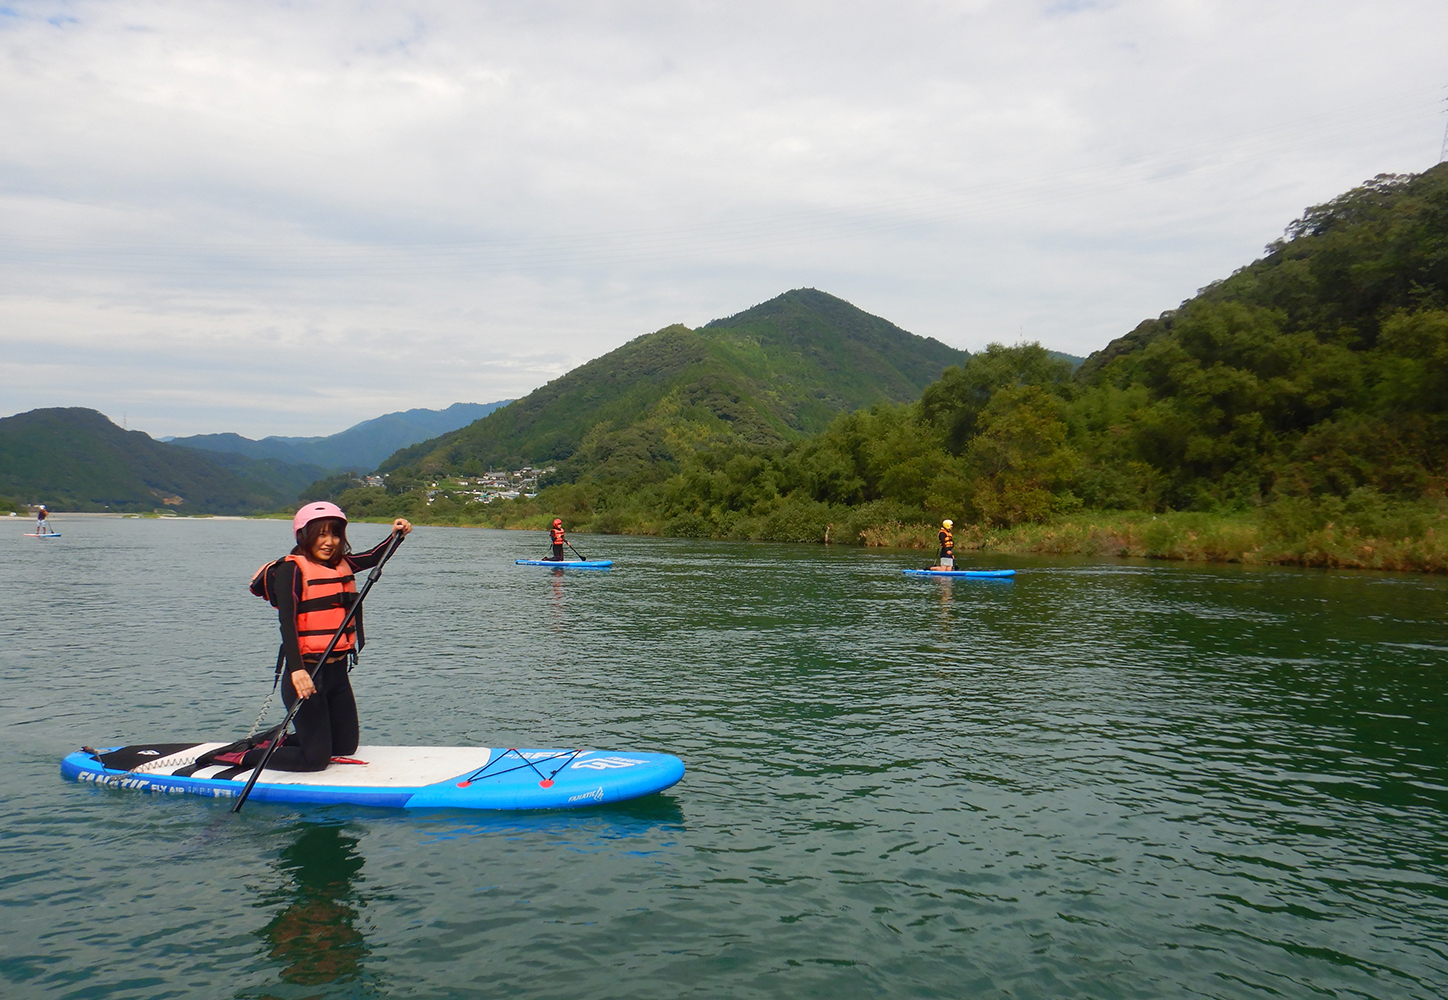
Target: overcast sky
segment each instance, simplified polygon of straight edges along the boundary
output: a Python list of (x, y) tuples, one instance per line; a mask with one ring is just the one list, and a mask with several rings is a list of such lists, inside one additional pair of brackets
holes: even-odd
[(1082, 356), (1252, 260), (1299, 213), (1379, 173), (1420, 172), (1440, 159), (1448, 94), (1448, 4), (1440, 0), (1204, 0), (881, 2), (573, 2), (14, 2), (0, 3), (0, 414), (47, 406), (89, 406), (151, 433), (327, 434), (389, 410), (516, 397), (636, 336), (678, 321), (695, 327), (798, 287), (818, 287), (913, 331), (965, 349), (1028, 338)]

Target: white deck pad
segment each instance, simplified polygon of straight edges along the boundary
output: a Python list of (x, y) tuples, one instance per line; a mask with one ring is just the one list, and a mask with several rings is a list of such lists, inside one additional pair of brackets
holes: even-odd
[[(362, 746), (350, 757), (365, 761), (366, 765), (333, 763), (322, 771), (300, 772), (264, 769), (259, 780), (272, 785), (299, 785), (377, 787), (419, 787), (467, 774), (484, 766), (495, 752), (488, 748), (466, 747)], [(232, 764), (201, 768), (193, 776), (197, 778), (210, 778), (233, 768)]]

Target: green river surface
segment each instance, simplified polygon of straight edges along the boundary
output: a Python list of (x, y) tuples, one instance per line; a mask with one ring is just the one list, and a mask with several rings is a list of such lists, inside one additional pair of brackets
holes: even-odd
[[(245, 591), (252, 571), (290, 545), (285, 521), (57, 517), (62, 540), (25, 539), (26, 520), (0, 522), (7, 594), (0, 658), (0, 996), (12, 997), (829, 998), (1437, 998), (1448, 994), (1447, 580), (1433, 577), (1151, 563), (987, 559), (977, 564), (1020, 569), (1013, 583), (903, 578), (920, 553), (590, 536), (575, 540), (589, 556), (616, 559), (612, 572), (570, 573), (512, 565), (546, 549), (538, 533), (418, 528), (368, 599), (369, 647), (354, 675), (366, 744), (577, 746), (674, 752), (689, 770), (667, 793), (620, 805), (537, 813), (421, 812), (230, 803), (79, 785), (60, 778), (59, 758), (82, 745), (236, 738), (248, 730), (270, 686), (276, 639), (274, 611)], [(382, 539), (385, 526), (353, 525), (358, 549)]]

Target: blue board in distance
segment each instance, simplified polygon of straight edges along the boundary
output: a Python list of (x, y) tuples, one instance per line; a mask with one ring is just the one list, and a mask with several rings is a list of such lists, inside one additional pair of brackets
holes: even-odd
[[(663, 791), (682, 779), (684, 763), (673, 755), (652, 752), (549, 749), (504, 749), (480, 747), (422, 747), (360, 746), (354, 756), (364, 764), (334, 763), (321, 772), (263, 771), (248, 801), (302, 804), (344, 804), (400, 808), (449, 808), (499, 810), (572, 808), (626, 800)], [(211, 763), (195, 768), (196, 757), (227, 746), (221, 743), (158, 743), (70, 753), (60, 762), (63, 777), (80, 782), (163, 795), (191, 794), (228, 800), (239, 795), (252, 770)]]
[(609, 569), (613, 564), (613, 560), (536, 560), (518, 559), (514, 561), (518, 565), (573, 569)]
[(1004, 570), (935, 570), (905, 569), (901, 571), (906, 575), (916, 576), (967, 578), (993, 578), (997, 579), (1013, 577), (1016, 571), (1008, 569)]

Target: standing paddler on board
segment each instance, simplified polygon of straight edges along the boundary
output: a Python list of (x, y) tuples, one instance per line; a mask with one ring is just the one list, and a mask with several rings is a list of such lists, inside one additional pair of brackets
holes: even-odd
[(47, 507), (41, 503), (36, 513), (37, 520), (36, 531), (37, 534), (48, 534), (53, 530), (48, 520), (49, 513)]
[(941, 528), (938, 533), (939, 546), (938, 565), (931, 567), (932, 570), (952, 571), (954, 567), (953, 562), (953, 521), (949, 519), (943, 519)]
[(565, 560), (564, 548), (567, 543), (563, 524), (560, 518), (555, 518), (549, 530), (551, 549), (551, 555), (545, 557), (545, 561), (561, 561)]
[[(347, 518), (338, 506), (326, 502), (308, 504), (299, 510), (292, 521), (296, 545), (288, 556), (261, 567), (250, 584), (252, 594), (266, 599), (277, 608), (283, 644), (279, 655), (282, 698), (290, 709), (300, 697), (302, 702), (295, 715), (296, 743), (288, 742), (272, 751), (267, 768), (286, 771), (320, 771), (336, 757), (345, 758), (356, 752), (360, 736), (357, 709), (348, 673), (365, 641), (360, 611), (337, 640), (325, 662), (319, 662), (356, 599), (355, 572), (376, 567), (385, 557), (391, 537), (365, 553), (352, 554), (346, 535)], [(266, 749), (258, 747), (249, 751), (238, 762), (244, 767), (256, 767)], [(404, 518), (393, 521), (393, 536), (409, 534), (413, 526)]]

